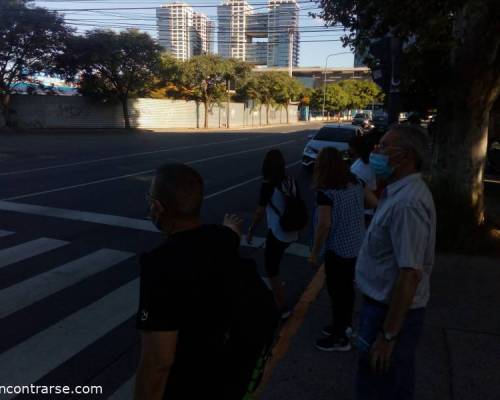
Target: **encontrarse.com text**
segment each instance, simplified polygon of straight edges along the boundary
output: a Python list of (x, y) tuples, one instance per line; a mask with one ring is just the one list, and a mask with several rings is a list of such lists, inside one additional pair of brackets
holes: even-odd
[(53, 386), (36, 385), (30, 384), (32, 385), (20, 385), (14, 386), (4, 385), (0, 385), (0, 395), (5, 394), (12, 394), (16, 395), (21, 394), (52, 394), (56, 395), (63, 394), (84, 394), (82, 395), (90, 394), (103, 394), (102, 386), (77, 386), (73, 387), (67, 386), (61, 386), (57, 385)]

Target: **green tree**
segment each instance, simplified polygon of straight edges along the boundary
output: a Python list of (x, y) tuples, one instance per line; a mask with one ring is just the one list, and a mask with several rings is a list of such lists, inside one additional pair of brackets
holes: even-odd
[(361, 80), (362, 81), (354, 80), (346, 80), (338, 83), (339, 87), (348, 95), (348, 104), (345, 106), (350, 109), (365, 109), (369, 105), (382, 99), (383, 95), (380, 87), (373, 82)]
[(349, 96), (342, 88), (338, 83), (334, 83), (326, 86), (326, 97), (322, 89), (318, 89), (314, 91), (311, 100), (311, 107), (316, 111), (323, 111), (323, 104), (324, 104), (326, 112), (335, 114), (346, 109), (350, 103)]
[(291, 101), (299, 101), (302, 93), (304, 93), (305, 89), (303, 85), (299, 81), (285, 73), (279, 73), (275, 78), (275, 83), (272, 87), (273, 89), (272, 93), (275, 103), (280, 107), (286, 109), (286, 122), (289, 123), (289, 105)]
[(37, 84), (36, 74), (45, 71), (50, 71), (54, 64), (55, 57), (65, 50), (65, 39), (70, 33), (70, 29), (64, 25), (63, 18), (58, 14), (42, 8), (26, 8), (27, 1), (17, 0), (5, 0), (1, 2), (0, 19), (0, 104), (6, 125), (11, 127), (10, 98), (16, 84), (25, 81), (28, 76), (32, 84)]
[(485, 220), (483, 178), (487, 146), (489, 114), (500, 93), (500, 38), (497, 19), (500, 14), (500, 2), (496, 0), (444, 0), (439, 2), (406, 0), (318, 0), (323, 10), (321, 17), (330, 24), (340, 23), (348, 29), (343, 42), (362, 51), (368, 47), (371, 39), (378, 38), (391, 34), (403, 40), (402, 96), (409, 104), (408, 98), (416, 99), (421, 106), (437, 106), (438, 116), (435, 131), (431, 182), (437, 204), (440, 231), (459, 247), (475, 230), (483, 225)]
[(199, 55), (191, 58), (182, 65), (180, 76), (176, 83), (180, 87), (182, 87), (183, 96), (194, 101), (203, 103), (205, 112), (204, 119), (204, 127), (208, 129), (208, 114), (214, 103), (221, 104), (224, 99), (227, 98), (227, 83), (228, 77), (235, 73), (235, 63), (231, 60), (225, 59), (219, 56), (213, 55)]
[(153, 88), (149, 94), (150, 97), (159, 99), (168, 98), (188, 98), (184, 92), (184, 88), (178, 83), (180, 80), (183, 62), (176, 59), (168, 53), (163, 53), (161, 56), (158, 70), (155, 79), (155, 83)]
[(65, 72), (69, 80), (75, 80), (79, 82), (79, 90), (83, 95), (108, 100), (118, 100), (122, 106), (125, 128), (131, 128), (128, 100), (133, 97), (146, 96), (154, 87), (156, 77), (161, 66), (160, 48), (148, 34), (142, 33), (137, 30), (131, 29), (118, 33), (108, 30), (96, 30), (87, 32), (85, 36), (75, 36), (68, 41), (68, 51), (60, 59), (60, 66)]
[(229, 128), (230, 122), (230, 112), (231, 90), (233, 93), (237, 93), (237, 88), (244, 85), (246, 81), (249, 77), (251, 73), (252, 68), (250, 64), (241, 61), (236, 59), (227, 59), (228, 67), (225, 74), (226, 83), (227, 101), (227, 122), (226, 127)]
[[(238, 98), (244, 101), (251, 101), (252, 105), (252, 109), (259, 107), (260, 112), (262, 107), (262, 98), (260, 93), (258, 73), (250, 73), (247, 77), (237, 88), (237, 92)], [(262, 124), (262, 121), (259, 122)]]

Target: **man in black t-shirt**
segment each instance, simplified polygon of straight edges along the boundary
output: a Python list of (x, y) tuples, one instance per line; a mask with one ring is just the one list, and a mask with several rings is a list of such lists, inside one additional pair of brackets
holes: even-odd
[(135, 400), (182, 399), (213, 398), (224, 388), (224, 378), (221, 367), (217, 365), (223, 346), (228, 324), (228, 275), (228, 269), (233, 266), (239, 245), (241, 220), (233, 216), (226, 216), (223, 226), (201, 224), (200, 211), (203, 198), (203, 182), (201, 176), (190, 167), (180, 164), (166, 164), (158, 169), (149, 194), (151, 217), (154, 223), (167, 237), (162, 245), (141, 257), (140, 264), (141, 285), (137, 325), (141, 332), (142, 353), (137, 373), (135, 392)]

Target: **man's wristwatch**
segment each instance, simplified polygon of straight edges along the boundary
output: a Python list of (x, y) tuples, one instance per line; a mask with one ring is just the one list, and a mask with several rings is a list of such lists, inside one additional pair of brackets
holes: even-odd
[(383, 338), (386, 342), (392, 342), (398, 337), (398, 333), (393, 334), (395, 333), (386, 332), (383, 327), (380, 332)]

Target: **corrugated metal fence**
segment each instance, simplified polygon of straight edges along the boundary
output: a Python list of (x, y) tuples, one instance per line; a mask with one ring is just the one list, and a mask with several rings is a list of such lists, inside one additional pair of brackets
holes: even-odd
[[(124, 128), (124, 123), (121, 105), (117, 103), (104, 103), (83, 97), (14, 95), (12, 99), (12, 119), (16, 126), (22, 128)], [(190, 128), (204, 127), (204, 106), (191, 101), (140, 98), (129, 100), (130, 123), (132, 127), (145, 129)], [(266, 112), (265, 107), (253, 110), (240, 103), (230, 103), (229, 128), (266, 125)], [(208, 123), (209, 128), (222, 128), (227, 126), (227, 103), (220, 106), (215, 105), (209, 110)], [(269, 124), (286, 124), (286, 109), (270, 109)], [(289, 122), (294, 124), (298, 119), (297, 105), (289, 105)], [(0, 126), (4, 125), (0, 118)]]

